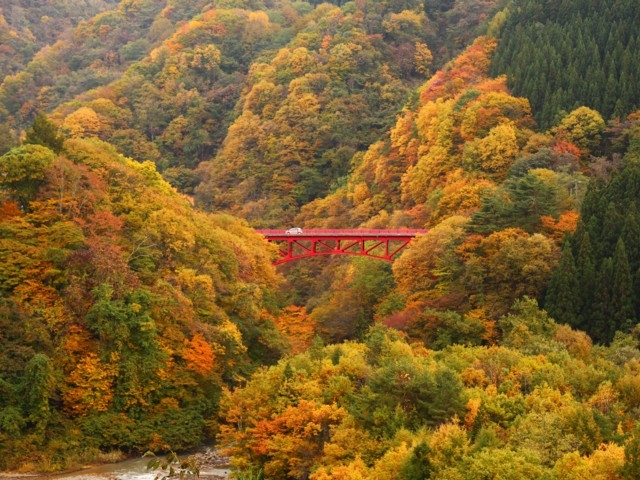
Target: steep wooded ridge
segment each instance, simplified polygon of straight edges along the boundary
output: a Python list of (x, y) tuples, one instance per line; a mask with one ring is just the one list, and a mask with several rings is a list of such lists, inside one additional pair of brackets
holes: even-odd
[[(640, 319), (640, 114), (638, 103), (637, 13), (629, 1), (360, 0), (344, 2), (128, 0), (31, 2), (11, 0), (0, 14), (0, 469), (59, 470), (128, 453), (187, 449), (214, 440), (231, 454), (238, 478), (316, 480), (343, 479), (637, 479), (640, 475), (640, 356), (637, 324)], [(366, 259), (321, 258), (273, 268), (276, 251), (252, 229), (293, 225), (305, 228), (429, 228), (393, 265)]]
[(4, 0), (0, 8), (0, 78), (17, 73), (22, 70), (42, 47), (53, 44), (83, 20), (89, 19), (102, 12), (114, 8), (120, 0), (55, 0), (43, 2), (27, 0)]
[(119, 155), (114, 148), (96, 139), (67, 140), (60, 155), (43, 145), (25, 144), (0, 157), (3, 197), (0, 213), (0, 283), (2, 438), (3, 466), (67, 467), (96, 455), (96, 448), (133, 450), (193, 447), (215, 432), (216, 411), (223, 385), (230, 385), (252, 371), (253, 357), (265, 362), (280, 356), (285, 344), (268, 317), (268, 300), (279, 281), (270, 262), (271, 252), (246, 224), (230, 217), (197, 212), (162, 179), (151, 162), (139, 163)]
[(640, 33), (636, 27), (640, 21), (640, 12), (634, 0), (602, 1), (598, 0), (566, 1), (541, 0), (517, 0), (510, 6), (501, 35), (501, 41), (493, 62), (492, 73), (507, 73), (509, 86), (515, 94), (529, 99), (540, 127), (548, 128), (557, 123), (560, 112), (568, 112), (580, 106), (587, 106), (600, 112), (604, 118), (622, 118), (640, 108), (640, 93), (636, 87), (640, 72)]

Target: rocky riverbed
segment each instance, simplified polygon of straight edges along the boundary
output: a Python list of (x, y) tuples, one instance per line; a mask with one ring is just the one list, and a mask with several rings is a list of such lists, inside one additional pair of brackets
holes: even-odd
[(196, 462), (200, 467), (200, 479), (207, 480), (227, 480), (229, 477), (229, 458), (221, 455), (216, 450), (207, 448), (197, 452), (194, 455)]
[[(127, 460), (112, 464), (106, 464), (84, 468), (76, 471), (48, 475), (32, 474), (26, 474), (0, 473), (0, 480), (152, 480), (163, 477), (163, 472), (159, 470), (154, 471), (147, 468), (150, 458), (142, 457)], [(182, 460), (190, 456), (195, 457), (195, 462), (200, 468), (200, 480), (228, 480), (230, 471), (228, 458), (221, 455), (213, 448), (203, 448), (194, 452), (179, 455)]]

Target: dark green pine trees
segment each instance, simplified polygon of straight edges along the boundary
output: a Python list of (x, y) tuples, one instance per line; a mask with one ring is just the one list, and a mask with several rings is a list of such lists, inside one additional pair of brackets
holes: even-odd
[(551, 281), (546, 299), (546, 306), (547, 310), (552, 317), (579, 328), (579, 321), (582, 302), (580, 294), (579, 275), (575, 263), (570, 242), (565, 241), (559, 266)]
[(43, 113), (39, 113), (35, 118), (31, 126), (26, 133), (25, 144), (32, 144), (41, 145), (49, 148), (56, 153), (60, 153), (62, 149), (64, 141), (64, 137), (59, 128)]
[(574, 235), (568, 238), (563, 249), (561, 262), (550, 283), (545, 300), (545, 307), (554, 319), (585, 331), (597, 342), (608, 343), (613, 339), (616, 331), (629, 331), (640, 322), (640, 214), (637, 209), (640, 198), (640, 156), (628, 152), (623, 167), (606, 186), (591, 186), (583, 204), (581, 214), (581, 223)]
[(582, 104), (600, 112), (605, 119), (622, 118), (640, 107), (640, 90), (636, 88), (636, 80), (640, 72), (639, 34), (640, 14), (636, 0), (618, 0), (606, 2), (599, 0), (514, 0), (499, 36), (500, 40), (493, 59), (491, 73), (495, 75), (506, 74), (513, 94), (529, 98), (537, 122), (543, 129), (552, 126), (561, 111), (570, 111)]

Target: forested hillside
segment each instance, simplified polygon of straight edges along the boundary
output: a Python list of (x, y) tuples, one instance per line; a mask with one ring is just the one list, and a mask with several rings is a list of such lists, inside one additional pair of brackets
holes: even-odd
[(150, 162), (140, 163), (117, 154), (114, 148), (96, 139), (71, 139), (60, 145), (60, 152), (39, 144), (26, 143), (0, 157), (1, 198), (0, 219), (0, 318), (1, 326), (0, 375), (2, 468), (31, 465), (59, 469), (96, 458), (100, 451), (194, 447), (216, 433), (216, 414), (222, 386), (234, 384), (253, 370), (255, 361), (262, 363), (276, 360), (286, 348), (286, 340), (278, 334), (270, 317), (268, 300), (278, 283), (267, 245), (244, 223), (231, 217), (197, 212), (162, 179)]
[[(560, 245), (566, 232), (573, 232), (577, 225), (580, 207), (590, 176), (605, 181), (616, 160), (626, 153), (629, 136), (635, 138), (635, 121), (608, 129), (599, 113), (583, 106), (567, 115), (554, 129), (544, 135), (536, 130), (527, 99), (511, 96), (502, 79), (486, 76), (496, 40), (486, 37), (480, 39), (446, 68), (436, 73), (420, 91), (419, 105), (402, 112), (387, 138), (374, 143), (357, 161), (346, 185), (329, 196), (304, 206), (296, 223), (316, 227), (354, 223), (372, 227), (430, 226), (432, 230), (392, 266), (396, 287), (381, 297), (370, 295), (368, 308), (379, 318), (415, 332), (422, 339), (434, 334), (425, 325), (436, 326), (448, 321), (444, 311), (464, 316), (464, 320), (482, 322), (487, 339), (492, 337), (494, 320), (507, 313), (514, 300), (524, 294), (542, 301), (554, 269), (558, 266)], [(321, 326), (339, 311), (353, 311), (353, 301), (363, 309), (364, 295), (346, 295), (343, 285), (334, 293), (323, 291), (321, 305), (311, 313)], [(318, 300), (310, 297), (306, 303), (313, 306)], [(293, 272), (294, 277), (305, 275), (302, 271)], [(630, 164), (635, 156), (627, 153)]]
[(640, 253), (638, 243), (640, 232), (640, 221), (637, 202), (640, 198), (640, 146), (636, 136), (627, 155), (625, 167), (606, 186), (602, 182), (594, 183), (584, 201), (579, 229), (565, 242), (561, 261), (550, 283), (545, 306), (556, 319), (585, 331), (595, 339), (605, 342), (611, 341), (618, 330), (629, 331), (635, 328), (640, 317)]
[(594, 347), (585, 334), (557, 324), (535, 306), (535, 302), (525, 298), (514, 306), (514, 312), (501, 320), (502, 344), (489, 347), (456, 345), (434, 351), (425, 349), (421, 343), (408, 344), (396, 331), (374, 327), (362, 342), (317, 347), (255, 375), (246, 387), (227, 396), (221, 405), (228, 422), (222, 429), (221, 442), (233, 456), (234, 465), (249, 478), (330, 480), (335, 479), (415, 480), (432, 479), (470, 480), (497, 479), (521, 480), (635, 479), (640, 471), (638, 461), (639, 430), (634, 425), (638, 399), (638, 350), (633, 339), (620, 336), (610, 348)]
[[(638, 102), (637, 13), (632, 2), (493, 0), (374, 0), (336, 1), (242, 0), (198, 1), (158, 0), (14, 2), (3, 5), (0, 32), (0, 469), (55, 471), (145, 451), (183, 450), (209, 442), (230, 452), (238, 478), (315, 480), (344, 479), (638, 479), (639, 424), (640, 216), (640, 113)], [(252, 229), (295, 227), (304, 228), (427, 228), (393, 264), (348, 256), (316, 258), (274, 267), (277, 249)]]
[(637, 28), (640, 21), (640, 11), (635, 0), (604, 1), (600, 0), (563, 1), (549, 0), (516, 0), (509, 6), (504, 26), (500, 34), (501, 41), (492, 64), (492, 73), (508, 74), (510, 87), (516, 95), (528, 97), (535, 112), (535, 117), (541, 127), (548, 128), (556, 123), (561, 112), (568, 112), (580, 106), (587, 106), (599, 111), (605, 119), (622, 118), (640, 108), (640, 93), (636, 87), (640, 72), (640, 33)]
[[(382, 132), (402, 104), (411, 85), (424, 79), (435, 51), (434, 65), (442, 64), (471, 41), (499, 1), (432, 2), (429, 7), (430, 16), (421, 10), (422, 2), (351, 2), (340, 8), (328, 2), (314, 12), (314, 5), (304, 2), (223, 1), (212, 5), (203, 1), (121, 1), (116, 7), (82, 22), (70, 33), (48, 48), (43, 49), (23, 70), (5, 77), (0, 84), (0, 151), (17, 142), (21, 130), (27, 127), (39, 111), (50, 111), (64, 103), (57, 114), (59, 121), (72, 114), (67, 129), (77, 133), (78, 125), (114, 145), (126, 155), (155, 162), (168, 181), (189, 193), (200, 180), (193, 170), (199, 163), (215, 156), (230, 124), (239, 114), (243, 103), (236, 104), (257, 77), (245, 84), (251, 66), (275, 61), (278, 67), (293, 68), (283, 47), (299, 53), (306, 48), (320, 68), (326, 62), (336, 62), (327, 78), (317, 78), (315, 88), (321, 91), (332, 77), (335, 84), (326, 85), (322, 101), (329, 104), (323, 123), (340, 114), (344, 126), (357, 108), (383, 109), (368, 122), (374, 130), (366, 133), (369, 139)], [(289, 72), (279, 74), (281, 89), (271, 101), (286, 97), (290, 79), (310, 73), (313, 65), (300, 63)], [(337, 173), (343, 174), (353, 139), (340, 151), (340, 141), (327, 138), (318, 147), (322, 152), (337, 143), (338, 158), (324, 160), (340, 164)], [(325, 181), (319, 181), (313, 167), (310, 197), (326, 190)], [(375, 80), (381, 84), (365, 87), (364, 83), (384, 64), (390, 69)], [(351, 55), (351, 48), (361, 51), (356, 62), (337, 64)], [(367, 99), (350, 90), (367, 90)], [(421, 52), (414, 66), (416, 48)], [(354, 93), (353, 102), (343, 100)], [(460, 16), (471, 5), (470, 14)], [(345, 85), (348, 75), (354, 77)]]
[(52, 45), (67, 34), (83, 20), (87, 20), (104, 11), (114, 8), (119, 0), (54, 0), (43, 2), (36, 2), (28, 0), (4, 0), (0, 8), (0, 78), (17, 73), (23, 69), (40, 49), (48, 45)]
[[(323, 5), (312, 13), (312, 17), (322, 16), (323, 20), (310, 22), (292, 41), (289, 47), (281, 49), (270, 62), (254, 64), (241, 102), (242, 108), (239, 118), (233, 123), (217, 156), (200, 167), (203, 179), (197, 190), (196, 201), (205, 208), (230, 210), (261, 227), (273, 227), (291, 221), (301, 206), (335, 189), (346, 181), (354, 154), (363, 151), (386, 131), (415, 86), (431, 73), (434, 54), (431, 50), (442, 45), (442, 39), (437, 37), (438, 27), (429, 16), (430, 8), (423, 10), (421, 1), (404, 2), (361, 2), (340, 8)], [(492, 1), (482, 7), (488, 12)]]

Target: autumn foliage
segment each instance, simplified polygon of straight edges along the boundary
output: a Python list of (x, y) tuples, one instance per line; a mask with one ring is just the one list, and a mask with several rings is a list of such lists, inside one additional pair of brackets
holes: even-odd
[[(231, 455), (236, 476), (308, 480), (529, 479), (640, 478), (638, 322), (640, 318), (639, 113), (633, 78), (637, 68), (635, 15), (599, 25), (592, 20), (603, 2), (517, 0), (505, 8), (498, 0), (258, 1), (94, 0), (72, 12), (68, 2), (9, 1), (0, 12), (0, 469), (60, 471), (103, 459), (103, 453), (184, 450), (214, 442)], [(289, 227), (306, 228), (425, 228), (394, 263), (327, 255), (274, 268), (277, 249), (252, 229)], [(632, 1), (624, 0), (601, 14), (606, 19), (632, 9)], [(562, 45), (532, 44), (522, 35), (535, 31), (531, 38), (564, 38)], [(565, 29), (546, 20), (578, 7)], [(558, 52), (581, 51), (578, 63), (559, 64)], [(589, 58), (589, 86), (572, 77)]]
[[(125, 447), (136, 450), (195, 446), (215, 432), (215, 413), (222, 386), (232, 378), (240, 378), (254, 367), (247, 351), (253, 341), (278, 354), (281, 343), (274, 323), (261, 318), (262, 296), (279, 282), (271, 263), (272, 250), (243, 223), (229, 217), (195, 212), (187, 201), (162, 179), (152, 164), (136, 162), (118, 155), (111, 146), (96, 139), (69, 139), (59, 156), (41, 145), (17, 148), (0, 157), (3, 171), (0, 270), (2, 341), (3, 422), (11, 428), (2, 434), (5, 466), (24, 462), (30, 448), (12, 448), (28, 436), (27, 444), (47, 452), (50, 438), (58, 438), (72, 456), (75, 443), (98, 450)], [(52, 433), (65, 426), (64, 436)], [(185, 430), (169, 427), (179, 423)], [(54, 416), (54, 403), (61, 406)]]
[[(419, 344), (409, 345), (396, 331), (374, 327), (362, 342), (315, 348), (257, 374), (245, 387), (228, 393), (222, 402), (223, 423), (219, 439), (239, 472), (263, 471), (270, 479), (334, 479), (338, 478), (397, 479), (438, 478), (476, 479), (479, 472), (507, 478), (579, 478), (577, 470), (619, 479), (621, 467), (631, 465), (624, 452), (630, 452), (637, 435), (631, 427), (634, 405), (620, 395), (628, 390), (629, 374), (609, 380), (618, 367), (614, 364), (618, 350), (629, 338), (620, 337), (616, 345), (602, 350), (600, 358), (587, 348), (573, 348), (582, 342), (581, 333), (557, 324), (529, 298), (517, 303), (512, 313), (499, 320), (504, 334), (502, 345), (473, 347), (460, 345), (439, 351), (426, 350)], [(623, 370), (636, 369), (637, 352), (627, 359)]]

